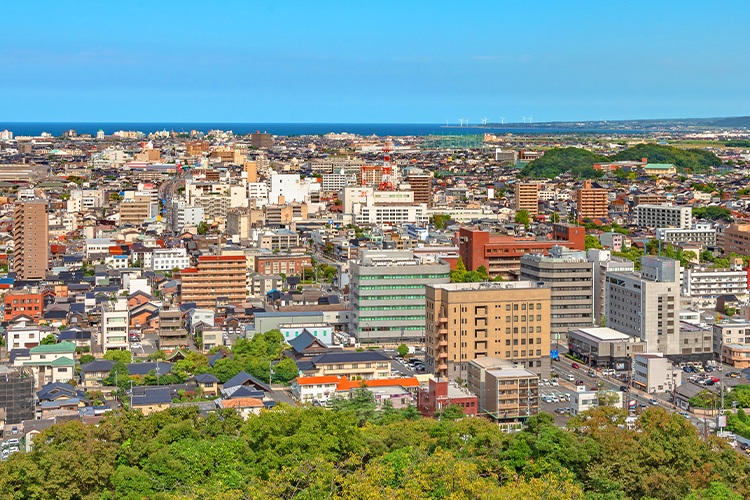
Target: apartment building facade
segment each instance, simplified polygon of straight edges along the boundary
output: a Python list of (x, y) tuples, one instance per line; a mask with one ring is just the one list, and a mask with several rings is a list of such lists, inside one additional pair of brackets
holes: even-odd
[(715, 308), (719, 296), (726, 295), (734, 295), (740, 300), (748, 298), (748, 270), (725, 268), (700, 268), (684, 269), (683, 290), (686, 295), (692, 297), (694, 306), (701, 308)]
[(479, 410), (479, 414), (490, 417), (499, 422), (517, 421), (539, 413), (539, 375), (527, 369), (521, 368), (507, 360), (493, 357), (484, 357), (470, 361), (468, 367), (468, 390), (477, 395)]
[(376, 251), (365, 250), (359, 260), (350, 263), (351, 282), (350, 289), (351, 332), (362, 342), (421, 342), (425, 335), (425, 286), (450, 283), (450, 265), (430, 257), (416, 256), (410, 251)]
[(732, 253), (737, 253), (741, 255), (750, 255), (750, 224), (739, 224), (733, 223), (724, 230), (723, 247), (725, 255), (728, 255)]
[(45, 278), (49, 265), (48, 204), (42, 200), (30, 200), (22, 202), (17, 202), (14, 207), (13, 224), (13, 271), (17, 273), (17, 280), (40, 280)]
[(280, 253), (265, 255), (255, 255), (254, 271), (263, 275), (277, 275), (281, 273), (288, 275), (300, 275), (304, 269), (312, 266), (311, 259), (309, 255), (301, 253)]
[(692, 229), (693, 220), (691, 207), (687, 206), (653, 205), (647, 204), (639, 205), (634, 208), (635, 220), (636, 224), (641, 228), (669, 228)]
[(127, 299), (119, 299), (116, 301), (101, 302), (101, 325), (99, 342), (104, 352), (111, 350), (129, 350), (130, 345), (129, 340), (128, 329), (130, 322), (130, 317)]
[(517, 182), (515, 185), (515, 211), (525, 210), (528, 211), (530, 215), (535, 216), (538, 214), (538, 203), (539, 199), (537, 183), (527, 183)]
[(696, 224), (694, 229), (666, 228), (657, 228), (656, 233), (657, 238), (664, 243), (672, 244), (687, 243), (696, 243), (706, 247), (716, 247), (716, 230), (708, 224)]
[(176, 268), (181, 270), (190, 267), (190, 259), (185, 248), (172, 248), (170, 249), (154, 249), (151, 258), (151, 269), (154, 271), (170, 271)]
[(604, 218), (608, 217), (609, 207), (608, 194), (608, 190), (599, 188), (592, 188), (591, 180), (585, 180), (583, 188), (576, 189), (576, 203), (578, 219), (585, 219)]
[(30, 316), (34, 321), (38, 321), (44, 316), (44, 302), (42, 293), (36, 288), (30, 289), (27, 288), (18, 290), (11, 290), (4, 295), (4, 321), (10, 321), (15, 317), (22, 315)]
[(247, 288), (247, 264), (245, 255), (227, 255), (223, 256), (199, 256), (196, 267), (182, 270), (180, 274), (182, 280), (181, 291), (181, 302), (193, 302), (200, 308), (215, 308), (217, 299), (221, 298), (230, 303), (238, 303), (245, 300)]
[(549, 251), (549, 255), (537, 254), (526, 254), (521, 259), (521, 272), (520, 279), (547, 285), (551, 290), (550, 315), (550, 330), (552, 343), (566, 342), (568, 329), (591, 326), (593, 322), (594, 288), (593, 263), (589, 262), (584, 251), (571, 251), (565, 247), (554, 246)]
[(451, 283), (426, 286), (426, 369), (442, 378), (467, 380), (469, 362), (475, 359), (489, 356), (511, 361), (545, 378), (550, 374), (550, 314), (551, 292), (549, 287), (528, 281), (480, 283)]

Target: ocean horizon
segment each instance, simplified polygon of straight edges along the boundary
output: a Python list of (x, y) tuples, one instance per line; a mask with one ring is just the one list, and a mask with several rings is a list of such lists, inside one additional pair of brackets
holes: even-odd
[(6, 129), (13, 132), (14, 136), (38, 136), (45, 132), (59, 137), (66, 130), (72, 129), (81, 134), (95, 135), (101, 129), (108, 136), (119, 130), (134, 131), (149, 133), (163, 130), (189, 133), (192, 129), (205, 133), (211, 130), (231, 131), (237, 134), (246, 134), (258, 131), (280, 136), (320, 135), (330, 133), (349, 133), (364, 136), (419, 136), (447, 134), (463, 134), (467, 135), (488, 133), (501, 134), (523, 134), (560, 133), (568, 132), (580, 134), (603, 133), (622, 133), (626, 131), (609, 130), (557, 128), (547, 126), (536, 128), (531, 126), (519, 128), (512, 124), (497, 127), (489, 126), (467, 126), (438, 124), (334, 123), (242, 123), (220, 122), (0, 122), (0, 130)]

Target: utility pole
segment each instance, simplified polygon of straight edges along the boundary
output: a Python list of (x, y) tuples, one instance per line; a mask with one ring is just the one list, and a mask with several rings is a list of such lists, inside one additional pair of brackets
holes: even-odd
[(132, 390), (133, 386), (133, 380), (130, 380), (130, 408), (132, 411), (133, 402), (132, 404), (133, 396)]
[(159, 358), (157, 358), (156, 363), (156, 368), (157, 386), (161, 385), (160, 384), (159, 377), (160, 376), (159, 371)]

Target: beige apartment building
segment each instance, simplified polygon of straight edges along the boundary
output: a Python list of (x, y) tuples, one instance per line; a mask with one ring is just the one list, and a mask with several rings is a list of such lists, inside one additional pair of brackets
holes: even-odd
[(726, 256), (734, 252), (743, 255), (750, 255), (750, 224), (736, 224), (734, 223), (724, 230), (724, 252)]
[(152, 217), (152, 202), (150, 196), (136, 196), (132, 199), (126, 199), (121, 202), (119, 206), (120, 220), (120, 225), (131, 224), (138, 226), (143, 224), (144, 220)]
[(533, 216), (538, 215), (538, 183), (523, 183), (519, 182), (515, 184), (515, 211), (525, 210), (529, 212), (529, 214)]
[(539, 376), (535, 373), (520, 367), (509, 361), (493, 357), (486, 357), (473, 360), (469, 363), (468, 376), (468, 390), (477, 395), (479, 407), (479, 415), (489, 416), (502, 424), (520, 420), (539, 413)]
[(548, 377), (550, 372), (550, 314), (551, 292), (549, 287), (528, 281), (473, 283), (452, 283), (426, 286), (426, 369), (439, 376), (452, 379), (467, 379), (469, 361), (488, 356), (511, 361), (543, 377)]
[(300, 220), (307, 219), (308, 215), (308, 207), (306, 203), (292, 203), (290, 204), (268, 205), (265, 208), (265, 221), (266, 225), (274, 225), (278, 226), (290, 224), (294, 220)]
[(579, 219), (607, 218), (609, 203), (607, 198), (608, 192), (606, 189), (592, 188), (590, 180), (585, 180), (583, 188), (576, 190), (577, 215)]
[(14, 211), (13, 228), (14, 247), (13, 256), (13, 269), (17, 274), (17, 280), (39, 280), (45, 278), (48, 269), (49, 259), (48, 228), (48, 207), (46, 202), (42, 200), (32, 200), (16, 203)]
[(182, 279), (181, 301), (196, 303), (198, 308), (214, 308), (217, 300), (221, 298), (221, 302), (236, 303), (243, 302), (246, 296), (247, 286), (246, 274), (247, 266), (246, 257), (242, 255), (224, 255), (220, 256), (199, 256), (197, 267), (182, 270), (180, 274)]

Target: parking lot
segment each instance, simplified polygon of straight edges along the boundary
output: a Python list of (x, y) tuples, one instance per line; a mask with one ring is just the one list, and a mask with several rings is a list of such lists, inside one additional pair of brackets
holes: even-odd
[(572, 391), (561, 387), (540, 385), (539, 392), (539, 410), (554, 415), (556, 426), (566, 426), (571, 414), (572, 403), (570, 401), (572, 398)]
[(0, 443), (0, 459), (5, 460), (11, 455), (20, 451), (22, 444), (20, 440), (15, 438), (3, 440), (1, 445)]

